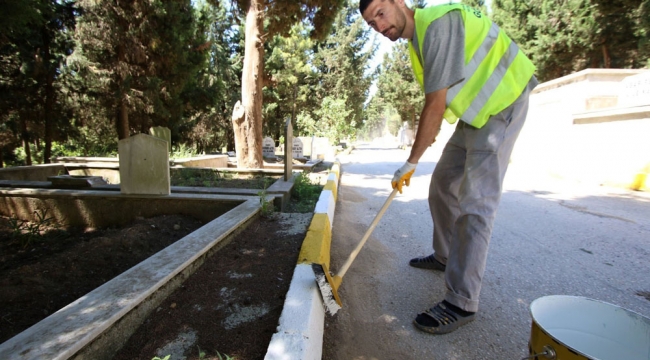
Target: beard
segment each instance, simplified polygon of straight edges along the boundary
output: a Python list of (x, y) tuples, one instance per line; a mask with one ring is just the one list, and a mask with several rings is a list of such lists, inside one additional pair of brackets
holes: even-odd
[(385, 30), (382, 34), (393, 42), (394, 42), (401, 38), (405, 28), (406, 24), (406, 15), (402, 10), (397, 10), (395, 18), (395, 25), (392, 25), (389, 29)]
[(393, 26), (388, 29), (381, 34), (393, 42), (397, 41), (401, 36), (401, 32), (394, 26)]

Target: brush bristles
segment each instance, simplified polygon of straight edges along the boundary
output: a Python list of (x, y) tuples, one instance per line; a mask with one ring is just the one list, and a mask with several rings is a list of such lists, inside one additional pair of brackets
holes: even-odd
[(333, 290), (327, 279), (327, 277), (323, 268), (321, 264), (312, 264), (312, 268), (315, 275), (316, 279), (318, 285), (322, 296), (324, 307), (327, 313), (334, 316), (341, 307), (337, 302), (334, 295)]

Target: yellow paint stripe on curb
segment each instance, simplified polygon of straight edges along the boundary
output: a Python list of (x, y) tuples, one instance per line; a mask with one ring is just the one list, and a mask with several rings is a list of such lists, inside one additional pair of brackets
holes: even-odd
[(330, 180), (329, 179), (323, 189), (324, 190), (329, 190), (332, 192), (335, 202), (337, 199), (337, 187), (335, 182)]
[(316, 213), (313, 217), (305, 238), (302, 245), (298, 260), (298, 264), (310, 264), (314, 263), (326, 265), (329, 269), (330, 257), (330, 250), (332, 233), (328, 215), (325, 213)]
[(340, 163), (336, 162), (331, 166), (330, 172), (336, 173), (337, 177), (337, 179), (340, 179)]
[(334, 163), (329, 171), (328, 175), (335, 174), (336, 176), (337, 182), (337, 184), (340, 179), (340, 175), (341, 173), (340, 164), (338, 163)]

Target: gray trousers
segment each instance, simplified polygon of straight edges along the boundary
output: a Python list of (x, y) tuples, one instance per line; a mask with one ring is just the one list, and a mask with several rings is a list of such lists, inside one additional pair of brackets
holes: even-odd
[(445, 147), (432, 175), (429, 193), (429, 205), (434, 224), (433, 241), (434, 255), (437, 260), (446, 265), (445, 278), (447, 289), (445, 300), (464, 310), (474, 312), (478, 311), (479, 297), (493, 225), (502, 192), (502, 184), (515, 142), (526, 119), (530, 91), (536, 86), (537, 82), (534, 77), (520, 97), (512, 105), (490, 119), (482, 128), (478, 129), (460, 121), (455, 131)]

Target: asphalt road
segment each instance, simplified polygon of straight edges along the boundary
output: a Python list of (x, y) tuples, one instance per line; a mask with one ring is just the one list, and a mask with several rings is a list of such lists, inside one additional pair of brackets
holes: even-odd
[[(568, 182), (512, 164), (506, 178), (503, 195), (493, 232), (483, 284), (477, 320), (450, 334), (436, 336), (420, 332), (411, 324), (415, 315), (441, 300), (445, 291), (444, 274), (408, 266), (409, 258), (432, 253), (432, 226), (427, 200), (430, 178), (442, 145), (434, 145), (423, 157), (409, 187), (396, 197), (366, 245), (345, 276), (339, 291), (344, 305), (337, 315), (326, 319), (323, 359), (520, 359), (526, 355), (531, 326), (530, 303), (535, 299), (549, 295), (577, 295), (611, 303), (650, 317), (650, 194)], [(342, 159), (341, 189), (335, 216), (332, 247), (332, 268), (335, 273), (360, 239), (390, 192), (390, 180), (394, 171), (404, 163), (408, 152), (377, 142), (360, 146)]]

